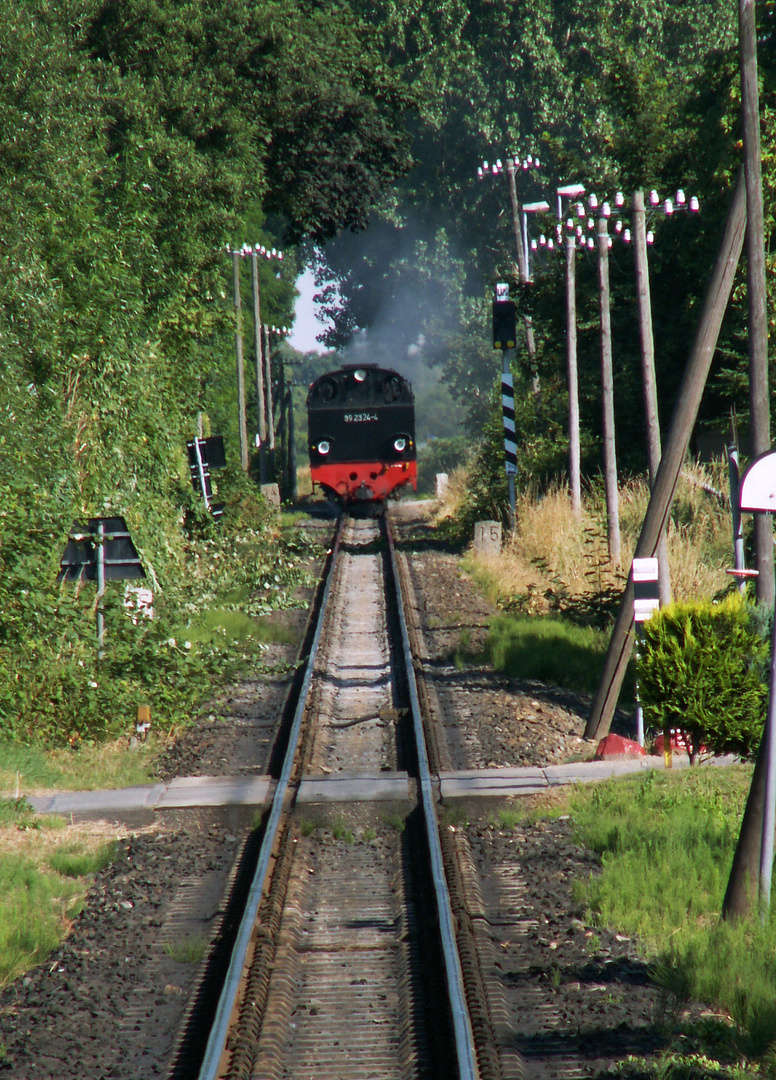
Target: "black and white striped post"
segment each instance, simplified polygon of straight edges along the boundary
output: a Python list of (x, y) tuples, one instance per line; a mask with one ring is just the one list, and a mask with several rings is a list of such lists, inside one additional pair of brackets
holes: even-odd
[[(659, 565), (657, 557), (634, 558), (632, 565), (632, 576), (634, 591), (634, 619), (637, 635), (637, 655), (641, 637), (641, 629), (644, 624), (660, 606), (659, 593)], [(640, 746), (644, 746), (645, 741), (644, 732), (643, 713), (637, 682), (636, 690), (637, 740)], [(671, 750), (669, 733), (665, 732), (664, 737), (664, 749), (666, 756), (666, 767), (669, 767)]]
[(517, 450), (515, 425), (514, 389), (511, 362), (516, 346), (516, 322), (515, 303), (509, 299), (509, 287), (507, 283), (497, 283), (496, 288), (496, 295), (493, 305), (493, 344), (495, 349), (501, 349), (503, 358), (501, 388), (505, 457), (505, 470), (508, 484), (509, 504), (509, 520), (510, 530), (514, 530), (516, 515), (516, 502), (515, 479), (517, 472)]

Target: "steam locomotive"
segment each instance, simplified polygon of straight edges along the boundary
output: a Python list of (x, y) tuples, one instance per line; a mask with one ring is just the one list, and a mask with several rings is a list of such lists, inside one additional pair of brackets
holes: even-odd
[(311, 384), (307, 398), (309, 451), (312, 480), (332, 496), (345, 503), (364, 502), (379, 502), (409, 486), (417, 490), (417, 472), (413, 391), (408, 381), (396, 372), (373, 364), (349, 365), (320, 377)]

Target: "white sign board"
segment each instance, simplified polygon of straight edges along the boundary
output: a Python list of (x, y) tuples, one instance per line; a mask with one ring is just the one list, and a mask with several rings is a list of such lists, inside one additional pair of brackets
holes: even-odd
[(769, 451), (753, 461), (744, 474), (740, 486), (740, 507), (742, 511), (755, 512), (767, 512), (776, 513), (776, 451)]

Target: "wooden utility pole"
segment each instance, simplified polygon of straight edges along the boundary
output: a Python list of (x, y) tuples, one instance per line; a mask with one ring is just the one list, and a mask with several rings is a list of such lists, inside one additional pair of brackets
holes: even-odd
[(578, 516), (581, 512), (581, 476), (580, 423), (578, 383), (576, 305), (575, 269), (576, 265), (576, 234), (572, 231), (566, 234), (566, 261), (567, 369), (569, 405), (569, 473), (572, 510)]
[(604, 474), (607, 514), (607, 533), (609, 560), (617, 567), (621, 567), (621, 543), (619, 517), (619, 501), (615, 439), (615, 428), (609, 279), (608, 259), (609, 243), (607, 219), (602, 216), (598, 222), (598, 260), (600, 315), (602, 402), (603, 418), (603, 442)]
[[(661, 445), (654, 357), (654, 343), (652, 325), (645, 207), (643, 190), (639, 189), (633, 193), (634, 239), (634, 251), (637, 293), (637, 305), (641, 347), (642, 372), (645, 408), (650, 489), (654, 486), (661, 456)], [(671, 592), (666, 528), (661, 534), (657, 549), (658, 563), (658, 590), (661, 607), (671, 602)]]
[(265, 397), (267, 425), (268, 452), (270, 460), (270, 472), (274, 472), (275, 432), (274, 421), (274, 411), (272, 381), (270, 331), (265, 323), (262, 328), (263, 332), (265, 375)]
[(251, 264), (253, 307), (255, 375), (257, 402), (257, 421), (259, 440), (259, 462), (260, 484), (267, 483), (266, 441), (267, 435), (264, 383), (264, 362), (262, 352), (262, 329), (260, 305), (259, 275), (258, 268), (258, 252), (254, 246), (251, 255)]
[[(739, 0), (739, 43), (742, 97), (742, 117), (747, 203), (747, 228), (746, 237), (749, 338), (750, 410), (751, 450), (753, 458), (770, 449), (770, 429), (767, 361), (767, 328), (765, 286), (763, 208), (760, 155), (759, 104), (757, 69), (755, 6), (753, 0)], [(767, 742), (769, 733), (766, 729), (759, 751), (722, 910), (722, 917), (731, 920), (747, 917), (756, 906), (761, 869), (762, 839), (768, 768)], [(770, 514), (758, 513), (754, 515), (755, 558), (757, 571), (756, 590), (757, 601), (772, 608), (774, 602), (772, 523)]]
[(241, 460), (242, 471), (248, 472), (249, 463), (245, 400), (242, 315), (240, 276), (240, 267), (241, 251), (232, 251), (235, 324), (236, 372), (237, 378), (238, 404), (238, 424)]
[[(514, 160), (508, 158), (506, 166), (510, 196), (511, 213), (517, 260), (519, 281), (521, 286), (526, 287), (529, 281), (527, 252), (523, 243), (520, 219), (520, 209), (517, 195)], [(539, 392), (539, 379), (535, 357), (536, 349), (532, 321), (532, 317), (528, 314), (524, 314), (524, 321), (528, 362), (532, 380), (532, 391), (536, 396)]]
[[(743, 173), (740, 173), (726, 222), (724, 234), (705, 299), (698, 328), (681, 385), (668, 435), (635, 553), (635, 557), (654, 557), (660, 534), (665, 527), (699, 407), (743, 245), (746, 222), (746, 191)], [(601, 738), (608, 733), (633, 644), (633, 582), (630, 574), (612, 633), (605, 661), (604, 670), (585, 732), (587, 739)]]
[[(768, 367), (768, 339), (766, 305), (763, 207), (755, 12), (755, 0), (739, 0), (739, 34), (744, 160), (747, 200), (747, 230), (746, 235), (750, 425), (752, 458), (770, 450), (770, 429)], [(771, 515), (757, 512), (754, 516), (754, 529), (756, 568), (759, 572), (756, 582), (757, 601), (772, 609), (774, 605), (773, 533)]]

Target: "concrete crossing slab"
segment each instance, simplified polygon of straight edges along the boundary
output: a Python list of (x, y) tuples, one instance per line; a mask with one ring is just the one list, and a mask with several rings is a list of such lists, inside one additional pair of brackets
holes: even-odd
[(296, 800), (297, 804), (348, 802), (405, 800), (413, 798), (408, 774), (402, 770), (398, 772), (382, 772), (378, 774), (356, 773), (338, 773), (325, 776), (306, 777), (302, 780)]
[[(266, 776), (211, 777), (200, 776), (178, 778), (166, 784), (160, 783), (114, 790), (50, 792), (25, 796), (27, 802), (39, 813), (114, 818), (136, 811), (156, 811), (202, 807), (263, 806), (270, 802), (274, 788), (274, 779)], [(542, 768), (532, 767), (510, 767), (475, 770), (444, 771), (434, 780), (441, 799), (520, 797), (565, 784), (595, 782), (648, 770), (665, 768), (663, 756), (648, 756), (636, 759), (579, 762)], [(301, 804), (413, 800), (415, 786), (405, 771), (379, 773), (349, 772), (304, 776), (296, 801)], [(733, 765), (740, 759), (729, 755), (704, 762), (705, 766)], [(673, 756), (673, 769), (687, 768), (689, 763), (685, 754)]]

